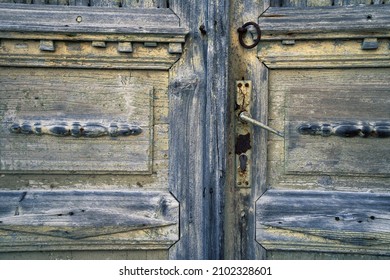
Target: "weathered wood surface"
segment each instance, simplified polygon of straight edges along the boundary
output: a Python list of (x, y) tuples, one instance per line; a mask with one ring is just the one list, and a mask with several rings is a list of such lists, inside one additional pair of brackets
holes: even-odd
[[(338, 122), (363, 120), (384, 121), (389, 118), (388, 88), (389, 42), (388, 9), (387, 5), (355, 7), (302, 8), (308, 6), (327, 6), (326, 1), (289, 1), (294, 8), (270, 8), (258, 19), (264, 35), (258, 49), (258, 58), (269, 68), (269, 78), (265, 81), (269, 86), (269, 101), (260, 107), (261, 111), (269, 109), (268, 119), (270, 127), (287, 132), (286, 140), (269, 135), (268, 143), (261, 148), (267, 151), (267, 185), (271, 188), (256, 204), (257, 221), (256, 240), (267, 249), (266, 257), (281, 259), (324, 259), (389, 258), (389, 203), (388, 150), (387, 139), (369, 138), (343, 138), (299, 135), (295, 129), (304, 122)], [(354, 192), (348, 193), (334, 192), (335, 190)], [(299, 153), (290, 153), (296, 149), (300, 149)], [(325, 192), (308, 191), (313, 189)], [(383, 192), (374, 195), (370, 192)], [(296, 82), (291, 83), (291, 76)]]
[[(2, 48), (0, 48), (0, 64), (4, 66), (16, 66), (21, 67), (25, 66), (38, 67), (73, 68), (93, 68), (100, 69), (104, 68), (127, 69), (144, 69), (167, 70), (177, 61), (180, 56), (180, 51), (169, 52), (172, 43), (160, 44), (154, 47), (147, 47), (142, 43), (120, 42), (113, 42), (105, 43), (105, 47), (96, 47), (96, 42), (86, 41), (77, 41), (71, 42), (58, 38), (58, 41), (51, 41), (53, 47), (52, 51), (42, 51), (41, 40), (32, 40), (6, 39), (2, 40)], [(90, 40), (94, 39), (87, 36), (86, 40)], [(46, 35), (41, 37), (45, 38)]]
[(340, 6), (359, 5), (363, 4), (368, 5), (375, 5), (390, 4), (389, 0), (373, 0), (375, 1), (369, 0), (271, 0), (271, 7), (308, 7), (331, 6)]
[[(144, 35), (149, 34), (149, 37), (154, 37), (154, 41), (177, 42), (184, 42), (184, 37), (186, 30), (181, 27), (179, 18), (169, 9), (123, 9), (91, 7), (55, 6), (47, 5), (47, 6), (0, 4), (0, 37), (23, 36), (30, 39), (38, 37), (43, 33), (63, 34), (63, 38), (70, 40), (76, 40), (80, 38), (80, 33), (86, 33), (90, 36), (95, 34), (102, 35), (112, 35), (105, 38), (109, 40), (122, 40), (139, 41), (144, 42)], [(29, 32), (29, 34), (15, 34), (15, 32)], [(138, 34), (142, 36), (133, 36)]]
[(390, 185), (388, 164), (389, 144), (389, 138), (348, 138), (313, 136), (299, 134), (297, 129), (302, 123), (324, 121), (329, 123), (346, 121), (352, 122), (356, 120), (383, 121), (390, 118), (390, 106), (388, 98), (388, 68), (356, 68), (350, 69), (270, 70), (270, 86), (269, 121), (272, 127), (286, 130), (286, 139), (271, 136), (268, 143), (268, 183), (275, 188), (301, 188), (305, 189), (318, 188), (326, 190), (373, 191), (380, 191), (387, 192)]
[(92, 6), (128, 8), (165, 8), (169, 7), (169, 0), (47, 0), (4, 0), (0, 0), (0, 3), (13, 3), (28, 4), (45, 5), (80, 6)]
[(0, 260), (71, 260), (142, 260), (164, 260), (168, 259), (168, 254), (167, 250), (82, 250), (84, 251), (72, 250), (73, 251), (67, 250), (69, 251), (39, 251), (17, 252), (0, 252)]
[(390, 195), (383, 193), (366, 193), (328, 192), (310, 191), (288, 191), (268, 190), (256, 204), (257, 221), (256, 232), (256, 240), (268, 250), (287, 250), (330, 252), (342, 252), (366, 254), (373, 254), (390, 256)]
[[(16, 173), (53, 171), (54, 172), (101, 172), (110, 173), (115, 172), (151, 173), (152, 169), (153, 105), (153, 87), (143, 85), (142, 81), (129, 80), (131, 73), (127, 71), (89, 70), (77, 70), (13, 68), (0, 68), (0, 79), (2, 86), (0, 93), (0, 125), (1, 129), (0, 144), (2, 148), (0, 152), (0, 172), (12, 172)], [(111, 128), (113, 124), (127, 124), (140, 127), (141, 131), (138, 135), (123, 137), (113, 137), (108, 135), (97, 138), (85, 137), (54, 137), (50, 135), (37, 135), (24, 129), (19, 133), (12, 133), (11, 128), (16, 125), (31, 127), (31, 130), (37, 130), (37, 123), (41, 132), (49, 131), (45, 126), (63, 134), (73, 129), (66, 126), (80, 123), (79, 134), (104, 133), (103, 127)], [(94, 124), (95, 129), (88, 127), (87, 123)], [(98, 75), (99, 79), (94, 78)]]
[[(103, 137), (98, 139), (74, 138), (65, 138), (53, 139), (53, 136), (44, 137), (31, 135), (12, 135), (13, 139), (18, 139), (24, 143), (26, 147), (14, 150), (22, 159), (26, 159), (29, 166), (35, 168), (35, 173), (39, 172), (39, 166), (30, 165), (38, 159), (50, 170), (57, 169), (56, 173), (70, 173), (67, 169), (58, 170), (58, 165), (50, 165), (51, 161), (56, 161), (55, 155), (64, 155), (63, 163), (72, 169), (85, 170), (89, 168), (89, 173), (96, 173), (95, 167), (102, 173), (110, 172), (112, 176), (75, 176), (57, 175), (53, 177), (46, 172), (40, 175), (21, 175), (15, 176), (1, 172), (0, 187), (16, 189), (23, 187), (53, 189), (63, 188), (67, 189), (78, 188), (82, 189), (99, 188), (121, 188), (134, 187), (165, 188), (168, 183), (168, 98), (167, 94), (168, 82), (167, 72), (159, 71), (136, 71), (86, 70), (34, 69), (34, 70), (3, 68), (3, 79), (8, 79), (9, 83), (4, 83), (3, 91), (13, 85), (19, 84), (26, 92), (19, 90), (9, 92), (1, 96), (1, 122), (5, 121), (5, 111), (15, 116), (22, 114), (21, 118), (41, 118), (43, 114), (48, 114), (47, 121), (49, 121), (49, 114), (55, 120), (66, 117), (63, 113), (68, 113), (72, 118), (88, 120), (111, 120), (126, 117), (131, 111), (139, 113), (134, 118), (141, 123), (150, 123), (149, 132), (150, 138), (143, 142), (134, 139), (130, 141), (121, 138), (113, 139), (109, 137)], [(116, 168), (121, 166), (126, 170), (127, 175), (134, 164), (153, 173), (148, 176), (113, 176), (112, 173), (124, 173)], [(20, 80), (23, 73), (28, 76), (28, 80), (41, 81), (34, 86)], [(154, 115), (154, 126), (149, 119), (142, 119), (142, 116), (150, 116)], [(91, 148), (94, 142), (100, 148), (100, 152)], [(8, 141), (6, 147), (13, 149), (17, 143), (12, 144)], [(42, 82), (41, 76), (51, 81), (52, 86), (46, 82)], [(10, 134), (7, 129), (1, 135), (2, 139)], [(136, 162), (143, 157), (144, 168)], [(110, 166), (111, 171), (103, 169), (107, 162)], [(40, 92), (37, 88), (39, 83), (45, 90)], [(108, 90), (111, 97), (110, 101), (106, 100)], [(152, 95), (154, 106), (149, 106)], [(16, 109), (13, 113), (6, 106)], [(100, 79), (93, 78), (99, 72)], [(95, 161), (86, 161), (87, 157), (91, 159), (95, 158)], [(45, 148), (38, 152), (35, 147)], [(123, 100), (134, 100), (131, 104)], [(64, 161), (65, 157), (72, 160), (68, 162)], [(14, 98), (19, 91), (20, 98)], [(56, 151), (53, 155), (49, 155), (51, 146), (51, 152)], [(6, 104), (4, 100), (9, 100), (11, 104)], [(34, 154), (33, 162), (28, 162)], [(109, 150), (117, 152), (110, 155)], [(57, 117), (61, 109), (63, 114)], [(142, 155), (142, 149), (148, 153)], [(134, 153), (140, 156), (130, 157)], [(33, 152), (26, 153), (26, 148)], [(149, 142), (152, 136), (154, 142)], [(61, 84), (61, 80), (68, 83)], [(103, 102), (96, 103), (96, 99)], [(100, 99), (95, 96), (99, 93)], [(67, 100), (73, 96), (72, 101)], [(4, 155), (3, 148), (0, 153)], [(153, 110), (153, 114), (148, 111)], [(18, 173), (22, 172), (20, 168)]]
[[(270, 69), (277, 69), (284, 68), (288, 69), (309, 68), (369, 68), (388, 67), (389, 63), (389, 58), (390, 52), (388, 39), (377, 39), (377, 48), (372, 50), (367, 50), (363, 49), (363, 45), (364, 39), (349, 39), (351, 40), (338, 39), (316, 40), (311, 40), (309, 45), (306, 40), (296, 40), (291, 44), (288, 45), (275, 41), (262, 42), (258, 50), (258, 55), (261, 61)], [(349, 38), (346, 34), (345, 38)]]
[(262, 40), (289, 39), (333, 38), (341, 38), (346, 36), (364, 38), (365, 36), (374, 37), (388, 37), (390, 33), (390, 5), (373, 5), (369, 6), (326, 7), (318, 8), (287, 8), (271, 7), (264, 13), (260, 17), (258, 21), (262, 31)]
[(224, 258), (224, 221), (223, 221), (227, 147), (226, 146), (227, 127), (228, 75), (227, 59), (229, 39), (229, 33), (227, 29), (229, 25), (229, 1), (212, 0), (196, 1), (183, 1), (175, 0), (170, 2), (170, 7), (179, 17), (184, 25), (190, 28), (182, 59), (171, 69), (170, 100), (170, 148), (170, 189), (180, 203), (180, 226), (181, 240), (170, 249), (170, 257), (176, 259), (219, 259)]
[[(229, 154), (227, 164), (227, 173), (225, 213), (225, 259), (258, 259), (265, 258), (265, 250), (255, 242), (255, 202), (266, 189), (266, 161), (262, 160), (266, 157), (267, 133), (255, 127), (251, 128), (254, 133), (250, 135), (250, 141), (252, 157), (251, 164), (251, 188), (239, 188), (234, 177), (237, 167), (234, 161), (237, 136), (234, 126), (237, 106), (235, 104), (236, 81), (244, 79), (252, 81), (252, 91), (251, 110), (252, 117), (263, 122), (267, 122), (267, 107), (263, 105), (267, 103), (267, 81), (268, 69), (258, 60), (256, 48), (248, 50), (243, 48), (239, 43), (237, 29), (247, 22), (255, 20), (269, 5), (269, 1), (249, 0), (235, 0), (230, 2), (230, 25), (229, 29), (230, 35), (229, 60), (229, 91), (228, 99), (229, 117), (228, 127), (229, 131), (227, 140)], [(251, 34), (246, 37), (251, 44)]]
[(0, 191), (0, 251), (6, 252), (10, 251), (53, 250), (67, 250), (132, 249), (166, 249), (178, 239), (178, 202), (167, 192), (138, 191)]
[(390, 120), (389, 82), (390, 68), (371, 68), (373, 69), (311, 70), (299, 70), (275, 72), (271, 75), (277, 75), (281, 77), (273, 79), (274, 84), (272, 87), (277, 95), (282, 90), (286, 97), (284, 105), (286, 117), (286, 161), (285, 172), (290, 173), (320, 173), (330, 175), (350, 174), (371, 176), (376, 175), (390, 175), (390, 140), (386, 138), (350, 138), (328, 137), (315, 137), (299, 134), (297, 130), (300, 124), (311, 122), (339, 123), (360, 121), (365, 122), (378, 122)]

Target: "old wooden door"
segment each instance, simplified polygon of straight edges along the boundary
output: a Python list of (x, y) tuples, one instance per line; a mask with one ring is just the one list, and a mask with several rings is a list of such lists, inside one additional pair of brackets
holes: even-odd
[(154, 0), (98, 1), (11, 1), (0, 6), (0, 80), (0, 121), (1, 125), (0, 144), (0, 254), (1, 258), (82, 258), (157, 259), (161, 258), (198, 259), (223, 258), (224, 187), (226, 174), (226, 137), (228, 113), (227, 106), (228, 3), (224, 1), (158, 1)]
[[(0, 258), (22, 258), (219, 259), (304, 258), (389, 258), (389, 137), (388, 69), (389, 63), (389, 6), (382, 2), (345, 8), (346, 3), (327, 1), (286, 1), (234, 0), (228, 1), (210, 0), (194, 1), (178, 0), (81, 1), (19, 1), (8, 1), (0, 6), (0, 148)], [(250, 21), (259, 23), (263, 37), (257, 48), (245, 49), (239, 44), (237, 28)], [(241, 110), (285, 133), (283, 139), (237, 119)], [(244, 108), (237, 100), (243, 91), (251, 95)], [(256, 31), (248, 29), (244, 38), (249, 44)], [(308, 6), (337, 6), (312, 9)]]
[(169, 131), (168, 89), (170, 68), (179, 59), (187, 31), (180, 23), (180, 18), (161, 1), (60, 1), (53, 3), (30, 2), (23, 4), (1, 4), (0, 9), (0, 81), (1, 162), (0, 167), (0, 258), (56, 258), (79, 259), (87, 258), (144, 259), (168, 258), (168, 250), (179, 238), (179, 203), (169, 191), (168, 173)]
[[(262, 32), (261, 40), (257, 48), (247, 51), (242, 49), (232, 36), (232, 46), (236, 61), (232, 59), (231, 66), (236, 84), (230, 86), (236, 91), (236, 139), (235, 143), (236, 161), (236, 196), (230, 198), (231, 211), (237, 214), (232, 229), (233, 243), (230, 257), (245, 251), (248, 258), (292, 259), (389, 258), (390, 250), (389, 236), (390, 184), (389, 170), (390, 164), (389, 119), (390, 115), (389, 24), (390, 6), (381, 1), (272, 1), (257, 9), (253, 9), (254, 5), (246, 6), (235, 0), (233, 10), (240, 11), (232, 22), (239, 21), (245, 13), (254, 10), (260, 15), (257, 21)], [(248, 116), (265, 123), (282, 133), (283, 137), (237, 120), (242, 110)], [(257, 38), (259, 32), (248, 30)], [(244, 21), (253, 21), (247, 16)]]

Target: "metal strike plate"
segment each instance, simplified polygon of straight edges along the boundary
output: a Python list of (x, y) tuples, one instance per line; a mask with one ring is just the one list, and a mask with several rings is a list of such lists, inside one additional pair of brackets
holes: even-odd
[(235, 170), (236, 186), (242, 188), (251, 188), (251, 170), (252, 154), (251, 150), (252, 132), (252, 125), (241, 121), (239, 116), (243, 112), (250, 112), (251, 108), (252, 92), (252, 81), (242, 80), (240, 81), (236, 81), (236, 95), (235, 118)]

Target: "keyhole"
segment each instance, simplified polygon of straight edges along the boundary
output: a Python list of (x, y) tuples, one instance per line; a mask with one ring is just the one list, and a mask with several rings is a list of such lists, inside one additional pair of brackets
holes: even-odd
[(240, 167), (241, 172), (245, 172), (247, 168), (247, 163), (248, 159), (247, 155), (243, 153), (243, 155), (242, 153), (239, 157), (239, 161)]

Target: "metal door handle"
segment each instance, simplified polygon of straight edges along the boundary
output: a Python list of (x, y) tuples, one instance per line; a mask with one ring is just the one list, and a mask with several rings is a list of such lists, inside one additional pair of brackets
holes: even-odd
[(284, 133), (276, 130), (252, 118), (251, 117), (247, 112), (241, 112), (239, 115), (239, 119), (244, 122), (250, 123), (261, 128), (266, 130), (279, 136), (284, 138)]

